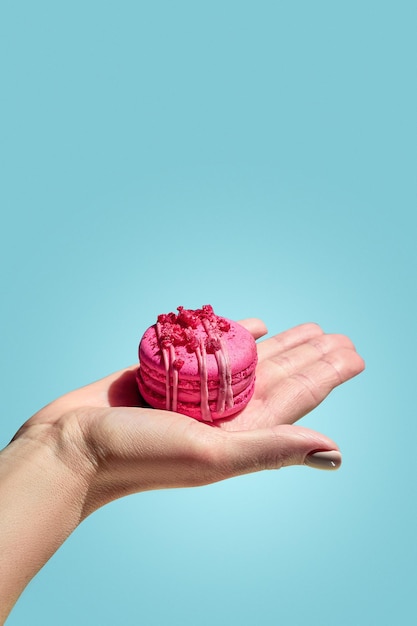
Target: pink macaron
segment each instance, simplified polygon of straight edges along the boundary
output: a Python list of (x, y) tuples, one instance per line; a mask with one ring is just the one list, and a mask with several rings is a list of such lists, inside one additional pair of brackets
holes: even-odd
[(243, 409), (253, 395), (257, 360), (256, 344), (251, 334), (238, 323), (216, 315), (209, 304), (199, 309), (190, 311), (178, 306), (178, 313), (160, 314), (156, 323), (145, 331), (139, 346), (139, 357), (140, 365), (137, 375), (139, 391), (146, 402), (154, 408), (170, 410), (207, 422), (231, 416)]

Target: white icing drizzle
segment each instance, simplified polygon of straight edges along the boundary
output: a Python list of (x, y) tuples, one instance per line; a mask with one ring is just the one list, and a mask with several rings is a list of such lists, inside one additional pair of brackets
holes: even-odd
[(200, 406), (202, 418), (205, 421), (213, 421), (209, 407), (208, 394), (207, 360), (207, 357), (204, 342), (201, 338), (200, 342), (200, 346), (196, 348), (195, 352), (196, 354), (200, 376)]
[(232, 408), (234, 404), (231, 369), (230, 356), (226, 345), (223, 339), (220, 338), (221, 351), (225, 361), (225, 365), (226, 373), (225, 371), (226, 383), (226, 398), (225, 403), (226, 409)]
[[(219, 383), (216, 410), (220, 414), (234, 405), (230, 359), (225, 341), (212, 325), (208, 319), (203, 319), (202, 322), (208, 337), (214, 344), (220, 346), (214, 353), (218, 367)], [(176, 358), (175, 347), (171, 344), (167, 347), (162, 346), (162, 338), (161, 323), (156, 322), (156, 334), (163, 358), (165, 373), (165, 400), (166, 410), (177, 411), (178, 403), (179, 372), (174, 363)], [(195, 350), (200, 378), (200, 404), (201, 416), (204, 421), (213, 421), (209, 405), (208, 377), (207, 366), (207, 356), (204, 339), (200, 338), (199, 346)]]
[(228, 350), (226, 345), (220, 334), (217, 333), (211, 326), (209, 320), (203, 320), (203, 325), (209, 338), (213, 340), (219, 347), (214, 353), (218, 367), (219, 379), (219, 386), (216, 409), (218, 413), (222, 413), (227, 409), (233, 407), (234, 403), (232, 385), (232, 381), (230, 360)]
[(172, 377), (172, 405), (171, 407), (172, 411), (177, 411), (178, 387), (178, 382), (179, 378), (178, 373), (178, 369), (174, 365), (175, 358), (176, 358), (174, 345), (170, 344), (170, 370)]
[(215, 357), (217, 362), (219, 375), (219, 386), (216, 409), (218, 413), (223, 413), (225, 409), (226, 391), (226, 365), (225, 361), (224, 356), (221, 350), (217, 350), (215, 353)]
[(170, 357), (169, 352), (167, 348), (162, 347), (161, 342), (161, 326), (159, 322), (156, 325), (157, 334), (158, 342), (161, 348), (164, 363), (165, 371), (165, 390), (166, 406), (166, 410), (171, 410), (170, 387)]

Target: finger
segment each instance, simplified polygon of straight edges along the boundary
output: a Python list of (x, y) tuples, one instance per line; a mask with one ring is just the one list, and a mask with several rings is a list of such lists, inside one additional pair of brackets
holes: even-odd
[(282, 425), (274, 428), (242, 432), (228, 433), (227, 442), (227, 454), (233, 475), (238, 475), (266, 469), (277, 469), (287, 466), (304, 464), (321, 469), (337, 469), (341, 463), (341, 455), (336, 444), (329, 438), (312, 430), (295, 426)]
[[(267, 376), (259, 376), (258, 381), (263, 378), (262, 389), (258, 392), (268, 398), (264, 405), (264, 411), (270, 423), (293, 423), (311, 411), (321, 403), (334, 388), (360, 373), (364, 368), (364, 363), (362, 359), (354, 350), (347, 348), (342, 348), (324, 356), (316, 362), (288, 376), (280, 381), (272, 380), (267, 381)], [(261, 366), (266, 370), (268, 362), (264, 362)], [(265, 389), (265, 384), (269, 385), (269, 389)]]
[(281, 379), (295, 373), (319, 360), (330, 353), (334, 352), (341, 349), (350, 349), (355, 350), (354, 346), (350, 339), (344, 335), (332, 334), (321, 334), (292, 349), (282, 352), (277, 355), (271, 355), (268, 360), (268, 376), (276, 382)]
[(240, 321), (239, 320), (239, 324), (246, 328), (253, 336), (255, 340), (256, 340), (267, 334), (268, 330), (263, 321), (257, 318), (248, 318)]
[(258, 344), (258, 356), (260, 360), (272, 357), (295, 347), (301, 345), (307, 341), (324, 334), (324, 332), (316, 323), (307, 323), (295, 327), (274, 336)]

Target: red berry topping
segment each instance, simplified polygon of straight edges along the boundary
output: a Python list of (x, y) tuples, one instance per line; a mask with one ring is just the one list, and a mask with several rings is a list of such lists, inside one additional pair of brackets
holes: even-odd
[(159, 340), (161, 348), (167, 349), (171, 344), (175, 347), (185, 345), (190, 353), (194, 351), (199, 347), (199, 340), (194, 331), (199, 325), (203, 325), (208, 335), (206, 342), (208, 352), (213, 353), (220, 349), (219, 337), (222, 333), (230, 331), (230, 324), (226, 319), (216, 316), (211, 305), (204, 305), (201, 309), (192, 310), (186, 309), (182, 306), (178, 307), (178, 315), (172, 312), (158, 315), (157, 321), (159, 330)]

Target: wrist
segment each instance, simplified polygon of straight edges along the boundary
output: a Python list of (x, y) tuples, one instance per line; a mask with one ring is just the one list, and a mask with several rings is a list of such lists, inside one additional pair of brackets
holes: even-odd
[(58, 420), (48, 421), (48, 406), (38, 413), (21, 427), (9, 445), (3, 452), (7, 456), (18, 459), (23, 465), (34, 461), (38, 470), (51, 479), (55, 476), (60, 476), (64, 484), (70, 486), (79, 493), (85, 495), (96, 470), (95, 461), (86, 442), (77, 411), (65, 413)]
[(41, 423), (38, 414), (37, 419), (31, 420), (18, 432), (13, 440), (0, 454), (0, 508), (2, 512), (0, 519), (0, 624), (6, 616), (27, 583), (49, 559), (82, 520), (91, 478), (94, 471), (78, 442), (70, 444), (70, 433), (75, 427), (70, 420), (55, 424)]

